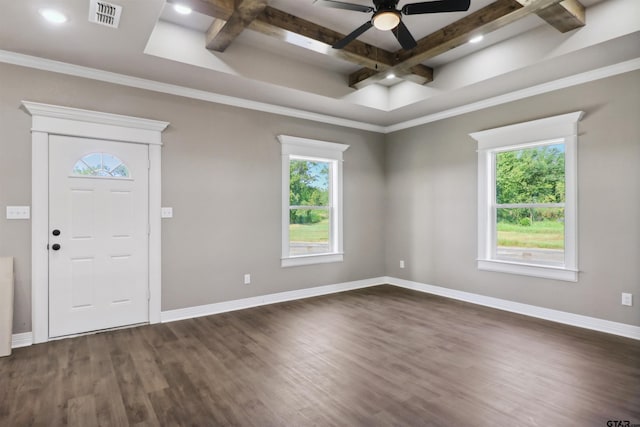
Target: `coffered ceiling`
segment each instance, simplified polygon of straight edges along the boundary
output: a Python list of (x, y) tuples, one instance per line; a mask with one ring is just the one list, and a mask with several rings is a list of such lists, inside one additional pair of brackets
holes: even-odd
[[(640, 58), (640, 2), (633, 0), (472, 0), (468, 11), (402, 16), (402, 21), (417, 40), (417, 47), (404, 51), (391, 32), (372, 28), (340, 50), (330, 47), (371, 18), (371, 13), (321, 7), (312, 0), (109, 0), (123, 8), (119, 27), (115, 29), (88, 22), (89, 0), (31, 0), (27, 2), (7, 2), (0, 17), (0, 61), (19, 63), (41, 58), (114, 73), (155, 82), (185, 89), (206, 93), (223, 102), (240, 105), (244, 99), (258, 109), (294, 109), (311, 117), (329, 116), (376, 127), (394, 125), (572, 76)], [(69, 19), (61, 26), (44, 22), (38, 12), (44, 7), (60, 9)], [(188, 5), (194, 12), (183, 16), (174, 10), (176, 4)], [(370, 0), (351, 0), (355, 4), (372, 7)], [(483, 41), (471, 45), (468, 40), (483, 34)], [(400, 8), (415, 1), (399, 1)]]
[[(334, 48), (321, 50), (323, 54), (339, 57), (362, 67), (349, 75), (349, 86), (356, 88), (379, 82), (391, 74), (400, 78), (409, 77), (421, 84), (433, 81), (433, 69), (423, 64), (427, 60), (467, 43), (476, 36), (482, 36), (509, 25), (527, 16), (535, 13), (560, 32), (564, 33), (585, 26), (585, 7), (577, 0), (497, 0), (481, 7), (481, 2), (477, 0), (472, 13), (460, 11), (448, 12), (450, 22), (442, 21), (437, 27), (432, 23), (432, 33), (421, 35), (430, 29), (428, 25), (418, 25), (417, 19), (425, 21), (433, 15), (408, 15), (400, 24), (398, 28), (406, 21), (419, 32), (417, 46), (408, 50), (388, 47), (391, 31), (386, 31), (385, 48), (356, 39), (341, 48), (335, 48), (346, 35), (322, 25), (317, 18), (313, 21), (301, 17), (306, 16), (312, 17), (322, 4), (334, 5), (343, 7), (348, 4), (329, 0), (319, 0), (313, 3), (304, 2), (297, 5), (296, 15), (287, 12), (287, 3), (281, 0), (280, 9), (268, 5), (266, 0), (168, 0), (175, 5), (187, 5), (203, 14), (214, 18), (206, 33), (205, 47), (215, 52), (224, 52), (245, 28), (298, 45), (294, 40), (300, 37)], [(417, 4), (455, 4), (461, 0), (439, 0)], [(337, 11), (349, 18), (358, 14), (334, 8), (331, 12), (337, 16)], [(359, 18), (367, 24), (370, 19), (370, 12), (365, 12), (368, 16)], [(357, 25), (356, 29), (368, 28)], [(404, 5), (403, 9), (415, 4)]]

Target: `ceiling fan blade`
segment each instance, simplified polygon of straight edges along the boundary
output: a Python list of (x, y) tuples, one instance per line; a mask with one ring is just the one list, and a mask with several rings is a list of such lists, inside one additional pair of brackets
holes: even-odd
[(418, 45), (414, 38), (409, 31), (405, 24), (401, 20), (397, 27), (392, 31), (395, 36), (403, 49), (408, 50), (415, 48)]
[(363, 33), (372, 27), (374, 25), (370, 22), (372, 21), (368, 21), (341, 40), (335, 43), (332, 47), (335, 49), (341, 49), (354, 40)]
[(343, 2), (332, 0), (315, 0), (314, 5), (331, 8), (363, 12), (373, 12), (375, 9), (372, 7), (356, 4)]
[(428, 2), (412, 3), (404, 5), (401, 11), (406, 15), (410, 15), (431, 13), (450, 12), (467, 11), (470, 6), (470, 0), (437, 0)]

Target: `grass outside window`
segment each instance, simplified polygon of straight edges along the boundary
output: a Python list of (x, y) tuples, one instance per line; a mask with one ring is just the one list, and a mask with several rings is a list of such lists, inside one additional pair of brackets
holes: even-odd
[(534, 248), (547, 249), (564, 249), (564, 223), (556, 221), (539, 221), (526, 226), (504, 222), (498, 222), (497, 227), (497, 246), (502, 247)]

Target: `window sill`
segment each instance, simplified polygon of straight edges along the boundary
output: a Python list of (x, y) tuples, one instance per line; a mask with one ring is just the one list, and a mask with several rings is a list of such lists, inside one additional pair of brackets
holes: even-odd
[(561, 267), (516, 263), (511, 262), (485, 259), (487, 260), (477, 260), (477, 266), (479, 270), (491, 271), (530, 276), (535, 277), (565, 281), (577, 282), (578, 278), (578, 271)]
[(307, 265), (338, 262), (343, 262), (343, 253), (333, 253), (331, 254), (310, 255), (285, 258), (281, 258), (281, 267), (291, 267)]

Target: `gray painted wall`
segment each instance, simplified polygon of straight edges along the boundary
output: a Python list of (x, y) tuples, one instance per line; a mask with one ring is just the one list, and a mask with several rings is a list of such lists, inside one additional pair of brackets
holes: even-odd
[[(634, 325), (640, 324), (640, 160), (640, 71), (625, 74), (394, 133), (386, 137), (386, 273), (390, 276)], [(579, 279), (577, 283), (556, 281), (492, 272), (478, 271), (476, 267), (477, 157), (475, 142), (467, 133), (579, 110), (587, 113), (579, 125), (578, 159), (579, 190)], [(635, 294), (635, 306), (628, 307), (620, 305), (621, 291)], [(399, 269), (400, 259), (406, 260), (406, 269)]]
[[(0, 63), (0, 256), (15, 256), (16, 277), (14, 333), (30, 331), (30, 221), (7, 221), (2, 214), (6, 205), (30, 205), (31, 181), (30, 116), (19, 108), (21, 99), (171, 121), (163, 136), (163, 206), (173, 206), (175, 218), (163, 220), (163, 310), (168, 310), (315, 286), (387, 275), (640, 326), (640, 223), (640, 95), (639, 72), (630, 73), (399, 132), (387, 136), (330, 125), (203, 102)], [(559, 282), (476, 270), (476, 145), (467, 133), (578, 110), (587, 112), (580, 126), (579, 175), (580, 279), (578, 283)], [(351, 144), (345, 155), (345, 261), (341, 263), (280, 269), (280, 155), (278, 133)], [(620, 292), (635, 293), (635, 307), (620, 306)], [(243, 273), (252, 273), (252, 285), (242, 285)], [(406, 269), (398, 269), (399, 259), (407, 260)]]
[[(163, 267), (162, 310), (168, 310), (266, 294), (362, 279), (384, 275), (383, 215), (384, 161), (383, 135), (209, 103), (4, 64), (0, 66), (0, 256), (14, 256), (16, 274), (14, 334), (31, 330), (30, 259), (31, 243), (30, 220), (5, 220), (4, 209), (6, 205), (31, 205), (31, 117), (19, 108), (21, 100), (26, 100), (170, 121), (171, 125), (163, 134), (162, 204), (174, 207), (174, 218), (163, 220)], [(287, 268), (280, 268), (281, 157), (277, 134), (285, 134), (350, 144), (344, 156), (344, 241), (345, 255), (343, 263)], [(243, 273), (252, 273), (252, 285), (243, 285)]]

